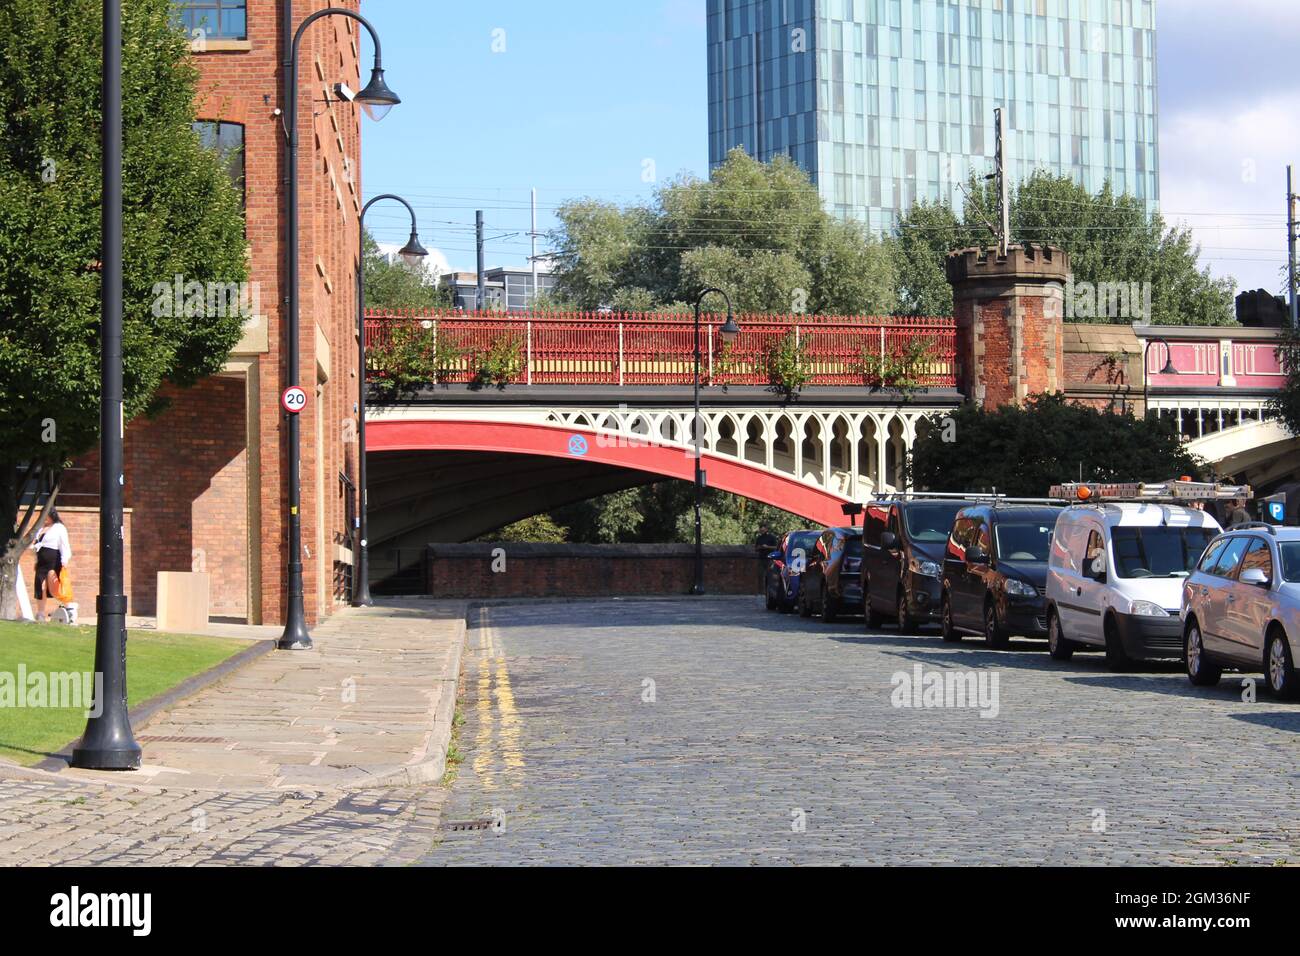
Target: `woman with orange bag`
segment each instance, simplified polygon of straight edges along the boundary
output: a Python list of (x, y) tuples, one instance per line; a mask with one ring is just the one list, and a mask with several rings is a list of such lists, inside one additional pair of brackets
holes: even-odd
[(46, 518), (45, 525), (38, 533), (32, 545), (36, 553), (36, 563), (34, 589), (37, 602), (36, 622), (43, 622), (49, 619), (48, 603), (53, 600), (57, 608), (60, 590), (60, 574), (65, 566), (69, 565), (72, 557), (68, 533), (56, 510), (51, 509)]

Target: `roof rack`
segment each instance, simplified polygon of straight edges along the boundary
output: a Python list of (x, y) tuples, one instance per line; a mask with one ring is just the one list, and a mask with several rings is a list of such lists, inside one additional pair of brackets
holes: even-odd
[(1101, 504), (1119, 502), (1174, 503), (1209, 500), (1227, 500), (1252, 497), (1249, 485), (1227, 485), (1211, 482), (1196, 482), (1186, 478), (1153, 483), (1133, 482), (1069, 482), (1051, 487), (1049, 495), (1074, 502)]
[(1235, 524), (1228, 528), (1224, 529), (1224, 532), (1242, 530), (1267, 530), (1271, 535), (1276, 536), (1276, 532), (1277, 526), (1266, 522), (1256, 521)]

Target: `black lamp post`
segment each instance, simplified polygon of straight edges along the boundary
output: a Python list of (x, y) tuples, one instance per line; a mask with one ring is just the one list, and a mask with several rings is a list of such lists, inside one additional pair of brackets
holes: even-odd
[(732, 305), (729, 296), (722, 289), (708, 288), (699, 293), (694, 310), (694, 417), (693, 421), (694, 495), (695, 569), (695, 579), (690, 594), (695, 595), (704, 595), (704, 582), (702, 540), (702, 496), (705, 484), (705, 474), (701, 467), (702, 455), (701, 440), (703, 431), (700, 416), (700, 380), (701, 364), (700, 333), (702, 301), (710, 294), (715, 293), (723, 296), (727, 303), (727, 314), (725, 322), (718, 331), (725, 344), (734, 341), (740, 330), (733, 317)]
[(122, 334), (123, 310), (122, 161), (122, 106), (121, 93), (122, 45), (120, 0), (103, 0), (102, 127), (101, 344), (100, 577), (96, 608), (95, 673), (102, 675), (101, 699), (94, 702), (99, 713), (89, 718), (79, 746), (74, 749), (70, 764), (84, 769), (133, 770), (141, 766), (142, 750), (134, 739), (128, 713), (126, 678), (126, 601), (123, 572), (123, 395)]
[[(286, 114), (288, 130), (288, 274), (289, 296), (286, 344), (287, 350), (287, 385), (300, 385), (299, 217), (297, 167), (298, 141), (298, 56), (301, 39), (308, 27), (323, 16), (340, 15), (355, 19), (367, 29), (375, 46), (371, 80), (355, 98), (372, 119), (379, 120), (401, 100), (385, 84), (380, 41), (372, 25), (360, 14), (346, 8), (332, 7), (315, 12), (304, 19), (294, 35), (290, 51)], [(300, 423), (298, 414), (288, 414), (288, 604), (284, 630), (277, 643), (278, 650), (309, 649), (313, 645), (305, 620), (301, 551), (301, 526)]]
[[(358, 437), (359, 441), (358, 464), (359, 501), (358, 512), (358, 542), (352, 606), (369, 606), (374, 603), (369, 590), (368, 565), (368, 534), (367, 511), (368, 502), (366, 448), (366, 401), (367, 395), (365, 333), (364, 252), (357, 282), (358, 304)], [(359, 248), (364, 250), (364, 220), (366, 213), (374, 203), (386, 199), (400, 202), (407, 208), (411, 218), (411, 232), (407, 243), (398, 253), (406, 263), (414, 265), (428, 255), (418, 238), (415, 213), (409, 202), (394, 194), (382, 194), (371, 199), (364, 205), (359, 218)]]
[(1149, 388), (1148, 355), (1152, 345), (1158, 343), (1162, 344), (1166, 351), (1166, 362), (1159, 374), (1166, 375), (1178, 374), (1178, 369), (1172, 364), (1172, 352), (1168, 342), (1162, 337), (1153, 337), (1146, 342), (1143, 351), (1143, 375), (1144, 397), (1144, 418), (1149, 417), (1150, 413), (1149, 404)]

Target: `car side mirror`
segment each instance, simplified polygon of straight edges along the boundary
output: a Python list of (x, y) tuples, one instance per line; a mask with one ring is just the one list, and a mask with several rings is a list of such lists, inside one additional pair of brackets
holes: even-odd
[(1256, 568), (1250, 568), (1242, 572), (1239, 579), (1241, 583), (1259, 587), (1268, 587), (1270, 582), (1268, 576), (1262, 569)]
[(1088, 568), (1088, 575), (1099, 582), (1104, 582), (1106, 578), (1106, 564), (1104, 555), (1099, 555), (1090, 562)]
[(988, 564), (989, 560), (989, 555), (985, 550), (978, 546), (971, 546), (966, 553), (967, 562), (974, 564)]
[(892, 551), (898, 549), (898, 541), (897, 536), (892, 532), (886, 531), (881, 533), (880, 544), (883, 549)]
[(782, 552), (778, 550), (770, 552), (766, 557), (770, 560), (782, 560), (783, 556)]

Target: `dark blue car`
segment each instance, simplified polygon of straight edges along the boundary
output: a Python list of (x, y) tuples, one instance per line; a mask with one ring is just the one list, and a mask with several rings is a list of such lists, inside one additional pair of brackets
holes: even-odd
[(800, 593), (800, 583), (810, 555), (815, 548), (821, 532), (816, 530), (797, 530), (788, 532), (783, 536), (779, 549), (769, 553), (765, 581), (766, 607), (770, 610), (778, 610), (786, 614), (794, 609)]
[(947, 546), (944, 563), (941, 620), (944, 640), (961, 641), (963, 634), (981, 634), (990, 647), (1006, 647), (1012, 634), (1046, 638), (1047, 626), (1045, 602), (1047, 569), (1053, 530), (1061, 507), (1040, 505), (992, 504), (965, 507), (958, 513)]

